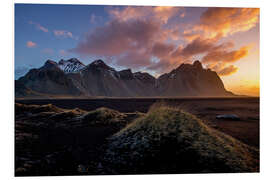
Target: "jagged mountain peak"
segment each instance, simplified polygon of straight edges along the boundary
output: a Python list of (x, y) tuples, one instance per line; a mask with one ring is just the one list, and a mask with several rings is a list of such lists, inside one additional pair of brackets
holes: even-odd
[(202, 65), (200, 61), (196, 60), (197, 61), (194, 61), (193, 65), (196, 69), (200, 70), (198, 69), (203, 69)]
[(58, 67), (66, 73), (74, 73), (78, 72), (84, 68), (86, 66), (76, 58), (70, 58), (72, 59), (65, 60), (61, 59), (58, 63)]
[(119, 71), (117, 71), (100, 59), (94, 61), (86, 66), (77, 59), (73, 58), (66, 60), (61, 59), (58, 63), (49, 59), (40, 69), (32, 69), (23, 77), (18, 80), (24, 84), (26, 88), (21, 87), (23, 91), (31, 90), (38, 93), (79, 95), (80, 94), (88, 96), (169, 96), (232, 96), (233, 94), (228, 92), (224, 87), (223, 83), (215, 71), (204, 69), (200, 61), (196, 61), (191, 64), (182, 64), (175, 69), (156, 78), (150, 74), (145, 72), (137, 72), (133, 73), (131, 69), (126, 69)]
[(106, 64), (103, 60), (99, 59), (92, 62), (92, 63), (87, 66), (88, 67), (96, 69), (110, 70), (115, 71), (114, 68), (111, 67)]
[(156, 82), (156, 78), (148, 73), (146, 72), (136, 72), (132, 74), (134, 75), (134, 77), (139, 80), (145, 82), (150, 83), (152, 84)]
[(125, 79), (133, 79), (134, 77), (133, 73), (132, 73), (131, 69), (126, 69), (119, 71), (120, 77), (124, 78)]
[(110, 67), (103, 61), (104, 60), (99, 59), (94, 61), (89, 65), (92, 66), (104, 68)]
[(58, 66), (58, 65), (55, 61), (48, 59), (40, 69), (44, 69), (57, 68)]
[(57, 63), (55, 61), (48, 59), (45, 63), (44, 65), (57, 65)]
[(188, 64), (184, 63), (178, 66), (179, 67), (173, 70), (173, 71), (177, 71), (175, 72), (180, 71), (198, 71), (205, 70), (203, 67), (201, 62), (197, 60), (192, 63), (194, 64)]
[(146, 74), (147, 74), (149, 73), (138, 71), (134, 73), (134, 76), (140, 76)]
[(84, 64), (81, 62), (76, 58), (71, 58), (67, 60), (61, 59), (58, 63), (58, 64), (62, 64), (67, 62), (74, 63), (79, 63)]
[(90, 64), (97, 65), (106, 65), (106, 64), (103, 60), (99, 59), (98, 59), (94, 61)]
[(131, 73), (132, 75), (132, 71), (129, 67), (128, 69), (124, 69), (119, 72)]
[(134, 75), (136, 77), (143, 77), (141, 78), (146, 77), (150, 77), (154, 79), (155, 79), (155, 77), (146, 72), (137, 71), (139, 72), (135, 72)]

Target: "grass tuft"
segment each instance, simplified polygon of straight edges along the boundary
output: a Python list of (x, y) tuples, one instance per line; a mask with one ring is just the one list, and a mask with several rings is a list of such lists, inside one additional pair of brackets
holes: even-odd
[(25, 113), (32, 113), (32, 114), (44, 112), (61, 112), (64, 110), (62, 109), (57, 107), (51, 104), (41, 105), (27, 105), (16, 103), (15, 104), (15, 112), (16, 114)]
[(140, 174), (157, 173), (208, 173), (213, 172), (217, 173), (232, 172), (257, 172), (259, 169), (259, 154), (258, 150), (243, 143), (229, 136), (210, 128), (193, 115), (183, 111), (175, 107), (170, 107), (160, 103), (152, 106), (146, 116), (142, 116), (131, 123), (114, 135), (108, 140), (108, 148), (104, 160), (106, 163), (110, 164), (108, 171), (112, 173), (127, 174), (132, 174), (136, 173)]
[(109, 125), (117, 123), (124, 121), (124, 118), (126, 118), (126, 115), (115, 110), (114, 110), (107, 108), (103, 107), (86, 113), (82, 115), (79, 119), (84, 122), (88, 122), (89, 124), (96, 125)]

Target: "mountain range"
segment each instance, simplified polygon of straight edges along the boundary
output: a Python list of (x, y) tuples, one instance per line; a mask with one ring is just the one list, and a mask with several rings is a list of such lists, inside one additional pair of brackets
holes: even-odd
[(76, 58), (72, 58), (68, 60), (60, 60), (58, 63), (48, 59), (43, 66), (37, 69), (32, 69), (24, 76), (15, 81), (15, 97), (63, 97), (67, 96), (78, 97), (95, 97), (99, 96), (116, 97), (153, 97), (160, 96), (164, 97), (193, 96), (233, 96), (233, 93), (226, 90), (222, 81), (215, 71), (208, 69), (204, 69), (200, 61), (196, 61), (192, 64), (181, 64), (180, 66), (168, 73), (163, 74), (157, 78), (145, 72), (137, 72), (133, 73), (131, 69), (127, 69), (118, 71), (108, 65), (101, 60), (96, 60), (90, 64), (85, 65)]

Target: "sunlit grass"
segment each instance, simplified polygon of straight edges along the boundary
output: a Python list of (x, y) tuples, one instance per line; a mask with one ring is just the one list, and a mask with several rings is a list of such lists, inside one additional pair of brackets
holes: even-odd
[(109, 139), (109, 146), (105, 160), (110, 163), (113, 170), (120, 173), (150, 173), (154, 172), (167, 173), (181, 173), (204, 172), (251, 172), (258, 171), (258, 150), (247, 145), (229, 136), (210, 128), (193, 115), (183, 111), (175, 107), (170, 107), (160, 103), (152, 106), (147, 114), (137, 119)]

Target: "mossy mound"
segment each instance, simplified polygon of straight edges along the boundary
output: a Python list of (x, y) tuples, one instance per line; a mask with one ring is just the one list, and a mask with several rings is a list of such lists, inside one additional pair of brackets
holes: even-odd
[(102, 107), (92, 111), (86, 113), (79, 117), (80, 120), (86, 123), (94, 125), (111, 125), (117, 123), (125, 122), (124, 119), (125, 117), (126, 119), (126, 115), (123, 113), (118, 112), (118, 111), (107, 108)]
[(32, 114), (44, 112), (63, 112), (63, 109), (57, 107), (51, 104), (43, 105), (26, 105), (18, 103), (15, 103), (15, 112), (16, 114), (25, 113), (32, 113)]
[(78, 108), (76, 108), (71, 110), (66, 110), (62, 112), (56, 113), (51, 116), (50, 119), (55, 120), (59, 120), (57, 121), (72, 119), (80, 116), (84, 114), (86, 112)]
[(229, 136), (208, 127), (202, 121), (191, 114), (187, 113), (175, 108), (167, 107), (157, 107), (151, 109), (146, 116), (139, 118), (117, 133), (108, 139), (108, 146), (105, 153), (104, 162), (107, 166), (106, 173), (117, 174), (121, 174), (178, 173), (214, 173), (237, 172), (257, 172), (259, 169), (259, 153), (257, 149), (244, 144), (237, 140)]

